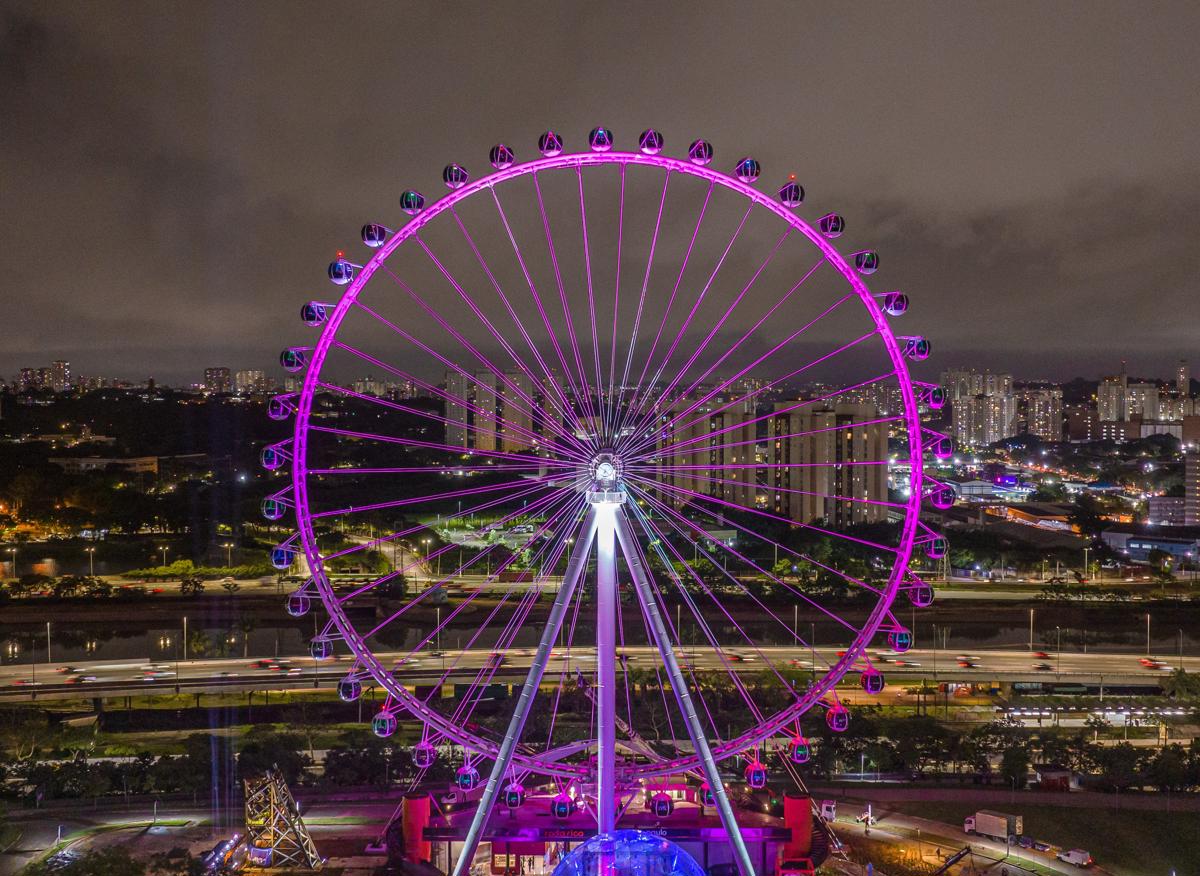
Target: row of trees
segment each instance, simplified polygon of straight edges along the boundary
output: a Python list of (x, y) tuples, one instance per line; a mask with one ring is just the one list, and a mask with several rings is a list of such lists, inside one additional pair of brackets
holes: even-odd
[(1028, 729), (1015, 722), (996, 721), (966, 729), (949, 727), (930, 716), (887, 717), (872, 709), (857, 709), (847, 734), (834, 734), (822, 727), (814, 746), (814, 768), (826, 775), (847, 770), (857, 772), (864, 763), (870, 770), (938, 775), (951, 774), (987, 782), (998, 780), (1007, 786), (1024, 787), (1034, 764), (1057, 764), (1090, 778), (1093, 783), (1107, 791), (1140, 788), (1180, 791), (1200, 788), (1200, 743), (1167, 745), (1156, 749), (1137, 748), (1125, 742), (1109, 746), (1098, 741), (1098, 732), (1108, 727), (1102, 719), (1092, 719), (1087, 727), (1072, 731), (1057, 728)]

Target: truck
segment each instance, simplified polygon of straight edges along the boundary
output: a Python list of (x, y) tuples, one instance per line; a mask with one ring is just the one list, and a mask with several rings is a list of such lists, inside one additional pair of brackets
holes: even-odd
[(974, 834), (1007, 843), (1024, 833), (1022, 816), (1009, 814), (988, 810), (981, 810), (964, 819), (963, 830), (965, 834)]
[(1057, 854), (1057, 858), (1062, 861), (1073, 864), (1078, 867), (1090, 867), (1094, 862), (1092, 857), (1086, 850), (1080, 849), (1070, 849), (1072, 850), (1062, 851)]

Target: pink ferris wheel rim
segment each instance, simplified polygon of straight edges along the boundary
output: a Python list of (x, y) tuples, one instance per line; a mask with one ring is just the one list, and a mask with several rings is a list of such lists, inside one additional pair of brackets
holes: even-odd
[[(902, 399), (908, 440), (909, 488), (895, 561), (868, 619), (839, 659), (793, 703), (738, 736), (714, 745), (711, 753), (720, 761), (754, 748), (797, 721), (825, 698), (863, 655), (881, 627), (904, 583), (918, 534), (919, 514), (924, 492), (923, 445), (917, 398), (905, 355), (874, 295), (851, 264), (820, 232), (786, 206), (735, 177), (685, 159), (632, 152), (610, 151), (560, 154), (515, 164), (455, 188), (414, 216), (388, 239), (358, 271), (329, 315), (311, 352), (298, 400), (292, 446), (292, 486), (298, 534), (317, 591), (330, 618), (357, 663), (402, 708), (439, 735), (489, 759), (496, 755), (497, 743), (463, 727), (415, 696), (384, 666), (360, 636), (335, 595), (318, 552), (308, 494), (308, 437), (313, 400), (320, 387), (320, 371), (345, 317), (375, 273), (399, 247), (443, 213), (459, 203), (504, 182), (541, 171), (604, 165), (641, 165), (689, 176), (730, 190), (774, 214), (813, 244), (849, 285), (871, 317), (888, 356)], [(588, 765), (563, 763), (518, 751), (512, 759), (519, 768), (562, 779), (588, 775)], [(648, 778), (697, 769), (699, 758), (696, 754), (631, 766), (630, 775)]]

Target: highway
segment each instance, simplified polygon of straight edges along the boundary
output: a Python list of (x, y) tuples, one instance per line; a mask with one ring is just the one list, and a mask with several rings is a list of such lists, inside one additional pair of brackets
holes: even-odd
[[(333, 685), (348, 672), (352, 661), (344, 656), (319, 663), (309, 658), (229, 658), (190, 660), (184, 662), (98, 661), (70, 664), (13, 664), (0, 666), (0, 702), (47, 697), (55, 698), (140, 695), (149, 693), (243, 691), (299, 689)], [(1096, 652), (1035, 655), (1023, 650), (984, 650), (968, 653), (917, 648), (903, 655), (871, 649), (871, 661), (891, 681), (910, 681), (922, 678), (941, 681), (1055, 681), (1114, 685), (1151, 684), (1180, 666), (1189, 672), (1200, 672), (1200, 658), (1156, 655), (1154, 665), (1146, 666), (1137, 655)], [(533, 649), (512, 649), (499, 655), (487, 650), (426, 652), (393, 670), (397, 678), (410, 685), (436, 684), (446, 672), (448, 682), (468, 682), (493, 661), (499, 661), (494, 679), (509, 683), (525, 677)], [(680, 649), (679, 658), (701, 671), (761, 672), (772, 666), (808, 673), (813, 667), (813, 653), (807, 648), (776, 647), (759, 649)], [(548, 678), (580, 667), (586, 671), (595, 661), (593, 649), (554, 650), (547, 671)], [(632, 669), (651, 668), (660, 661), (657, 652), (647, 647), (624, 648), (622, 660)], [(815, 653), (818, 674), (839, 658), (836, 649), (816, 648)], [(394, 665), (405, 653), (380, 653), (384, 665)]]

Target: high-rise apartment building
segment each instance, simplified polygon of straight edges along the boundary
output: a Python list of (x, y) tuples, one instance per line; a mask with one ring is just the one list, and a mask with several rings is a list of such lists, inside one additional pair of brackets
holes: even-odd
[(43, 388), (42, 369), (32, 368), (27, 367), (20, 369), (17, 383), (18, 387), (18, 391), (27, 392)]
[(1190, 396), (1190, 374), (1188, 360), (1180, 360), (1176, 372), (1175, 386), (1177, 393), (1181, 396), (1186, 397)]
[(233, 388), (230, 369), (226, 367), (210, 367), (205, 369), (203, 386), (205, 394), (229, 394)]
[(1159, 416), (1159, 391), (1157, 383), (1141, 382), (1127, 384), (1126, 392), (1125, 419), (1157, 420)]
[(71, 388), (71, 375), (69, 362), (61, 360), (53, 361), (50, 371), (50, 387), (54, 392), (59, 393), (65, 392)]
[(1086, 403), (1064, 405), (1064, 411), (1066, 419), (1067, 439), (1072, 442), (1088, 442), (1099, 440), (1100, 435), (1099, 424), (1096, 408)]
[(1055, 386), (1029, 386), (1016, 391), (1019, 425), (1019, 431), (1031, 434), (1043, 440), (1057, 442), (1062, 440), (1064, 416), (1062, 394), (1062, 388)]
[(1200, 526), (1200, 452), (1190, 452), (1185, 455), (1185, 479), (1184, 490), (1185, 494), (1184, 517), (1185, 525), (1194, 526)]
[(351, 387), (353, 391), (362, 395), (366, 395), (380, 398), (386, 395), (387, 389), (385, 382), (377, 379), (370, 375), (366, 376), (357, 380), (353, 381)]
[[(693, 492), (745, 507), (755, 507), (758, 488), (756, 480), (757, 458), (757, 424), (736, 406), (720, 411), (721, 404), (704, 405), (681, 418), (677, 429), (658, 441), (660, 480), (681, 490)], [(664, 489), (660, 494), (661, 499), (682, 507), (688, 500), (686, 496)], [(677, 407), (679, 411), (685, 410), (693, 400), (683, 399)], [(713, 505), (701, 505), (713, 511)], [(668, 419), (675, 413), (667, 412)]]
[(840, 404), (828, 409), (801, 408), (789, 411), (787, 403), (777, 405), (777, 413), (767, 419), (766, 449), (762, 459), (765, 474), (763, 491), (767, 505), (776, 513), (798, 522), (805, 523), (820, 519), (835, 527), (886, 520), (887, 508), (873, 503), (887, 500), (887, 465), (879, 462), (887, 459), (888, 445), (887, 423), (868, 423), (878, 418), (878, 409), (869, 404)]
[(446, 443), (452, 446), (482, 451), (525, 452), (556, 439), (553, 430), (546, 425), (545, 417), (561, 418), (545, 408), (545, 402), (539, 386), (523, 372), (506, 372), (502, 378), (491, 372), (483, 371), (468, 375), (448, 371), (445, 376), (446, 400)]
[(261, 370), (239, 370), (234, 376), (234, 388), (238, 395), (249, 395), (266, 393), (269, 389), (265, 372)]
[(1106, 422), (1123, 421), (1127, 419), (1127, 377), (1123, 370), (1120, 375), (1106, 377), (1100, 382), (1097, 392), (1097, 406), (1098, 420)]
[(943, 372), (941, 380), (951, 407), (953, 436), (957, 443), (965, 445), (984, 445), (993, 443), (1018, 434), (1017, 401), (1013, 394), (1012, 375), (960, 369)]

